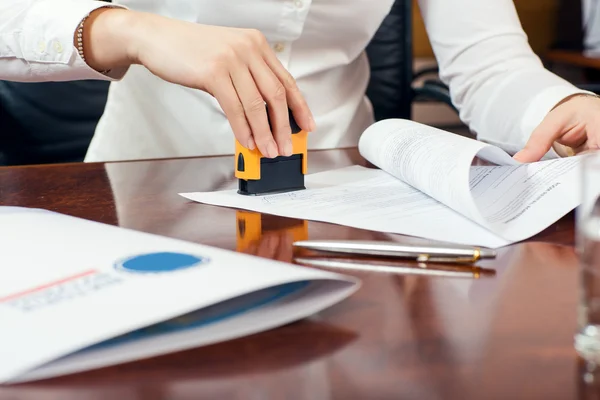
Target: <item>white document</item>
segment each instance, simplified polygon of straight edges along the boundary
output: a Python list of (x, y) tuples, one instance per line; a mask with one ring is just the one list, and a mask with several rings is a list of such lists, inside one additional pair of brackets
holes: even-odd
[(359, 281), (350, 277), (273, 261), (228, 251), (97, 223), (43, 210), (0, 207), (0, 234), (3, 246), (0, 256), (0, 383), (22, 382), (78, 372), (228, 340), (270, 329), (307, 317), (346, 298), (358, 288)]
[[(578, 167), (581, 157), (547, 160), (529, 164), (519, 164), (501, 149), (481, 142), (410, 121), (400, 120), (386, 120), (373, 125), (362, 136), (359, 145), (361, 154), (380, 169), (356, 166), (308, 175), (306, 179), (307, 190), (280, 194), (251, 197), (239, 195), (235, 190), (211, 192), (181, 193), (184, 197), (202, 203), (231, 207), (296, 218), (326, 222), (383, 232), (416, 236), (445, 242), (497, 248), (532, 237), (578, 206)], [(475, 157), (489, 161), (489, 165), (473, 166)]]

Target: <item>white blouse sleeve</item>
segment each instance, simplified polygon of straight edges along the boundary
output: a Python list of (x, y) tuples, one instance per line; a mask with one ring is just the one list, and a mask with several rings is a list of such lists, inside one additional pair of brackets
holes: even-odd
[[(512, 154), (523, 148), (533, 130), (556, 104), (568, 96), (578, 93), (587, 93), (547, 70), (529, 46), (527, 37), (522, 28), (512, 0), (418, 0), (431, 44), (440, 69), (440, 79), (448, 84), (453, 102), (460, 112), (461, 120), (468, 125), (480, 140), (497, 145)], [(557, 156), (552, 150), (547, 156)]]
[(82, 0), (0, 0), (0, 80), (28, 82), (78, 80), (87, 79), (114, 80), (122, 78), (126, 70), (120, 69), (104, 75), (91, 68), (82, 60), (73, 44), (73, 38), (79, 24), (90, 12), (101, 7), (117, 7), (109, 3), (100, 1)]

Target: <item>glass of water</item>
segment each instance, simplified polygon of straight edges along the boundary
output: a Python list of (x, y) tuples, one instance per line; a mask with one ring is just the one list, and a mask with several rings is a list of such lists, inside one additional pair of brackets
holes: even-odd
[(580, 279), (578, 313), (578, 330), (575, 336), (575, 348), (584, 359), (600, 365), (600, 152), (594, 152), (583, 156), (580, 168), (580, 187), (581, 203), (576, 212), (576, 245), (580, 263)]

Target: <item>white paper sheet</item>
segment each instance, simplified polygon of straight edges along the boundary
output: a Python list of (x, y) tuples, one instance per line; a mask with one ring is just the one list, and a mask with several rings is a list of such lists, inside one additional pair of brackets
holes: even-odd
[(579, 176), (580, 157), (564, 159), (550, 160), (525, 165), (513, 166), (501, 166), (471, 167), (470, 176), (470, 186), (475, 205), (480, 215), (478, 221), (499, 235), (512, 241), (524, 240), (538, 233), (578, 206), (580, 201), (579, 190), (580, 183)]
[[(384, 120), (370, 127), (361, 137), (360, 146), (361, 154), (376, 166), (434, 198), (458, 212), (511, 242), (522, 240), (539, 232), (576, 207), (579, 203), (578, 188), (578, 167), (582, 157), (548, 160), (526, 164), (519, 163), (498, 147), (411, 121), (403, 120)], [(476, 157), (494, 164), (483, 166), (472, 166)]]
[[(373, 170), (357, 166), (314, 174), (306, 177), (307, 190), (284, 194), (249, 197), (238, 195), (234, 189), (215, 192), (182, 193), (184, 197), (202, 203), (250, 210), (295, 218), (327, 222), (382, 232), (409, 235), (446, 242), (497, 248), (526, 239), (540, 232), (578, 206), (578, 168), (580, 157), (542, 161), (529, 164), (519, 164), (500, 148), (411, 121), (399, 120), (386, 120), (373, 125), (362, 135), (359, 146), (362, 155), (381, 170)], [(476, 156), (498, 165), (472, 166)]]
[[(510, 243), (499, 237), (455, 211), (383, 171), (359, 166), (355, 166), (306, 176), (306, 190), (266, 196), (243, 196), (238, 194), (236, 190), (209, 192), (185, 193), (181, 195), (191, 200), (207, 204), (230, 207), (295, 218), (326, 222), (355, 227), (361, 229), (423, 237), (435, 240), (466, 244), (474, 244), (490, 247), (500, 247)], [(338, 184), (349, 181), (353, 183)]]
[[(272, 261), (228, 251), (105, 225), (50, 212), (0, 207), (0, 232), (3, 247), (0, 259), (0, 383), (25, 381), (85, 370), (227, 340), (273, 328), (311, 315), (344, 299), (357, 289), (359, 282), (349, 277)], [(135, 335), (134, 340), (105, 342), (148, 327)], [(185, 322), (171, 319), (185, 315)]]

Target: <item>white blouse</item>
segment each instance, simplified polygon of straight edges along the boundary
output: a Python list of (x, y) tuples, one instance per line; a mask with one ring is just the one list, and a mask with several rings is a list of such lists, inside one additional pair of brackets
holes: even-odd
[[(96, 161), (228, 154), (234, 153), (234, 137), (226, 117), (214, 98), (203, 92), (168, 83), (154, 76), (141, 66), (132, 66), (124, 76), (104, 77), (85, 66), (72, 45), (73, 33), (80, 20), (91, 10), (108, 3), (79, 0), (1, 0), (0, 5), (0, 79), (32, 81), (79, 79), (113, 79), (105, 109), (85, 160)], [(116, 0), (112, 4), (203, 24), (260, 29), (267, 38), (282, 63), (296, 79), (315, 117), (317, 130), (309, 135), (309, 148), (322, 149), (356, 146), (360, 135), (373, 121), (373, 112), (365, 93), (369, 78), (369, 64), (364, 50), (392, 6), (393, 0)], [(521, 26), (512, 0), (419, 0), (419, 5), (440, 70), (440, 78), (449, 85), (454, 104), (459, 108), (461, 118), (482, 140), (498, 145), (512, 154), (523, 147), (532, 131), (554, 105), (565, 97), (582, 91), (546, 70), (529, 46)]]

